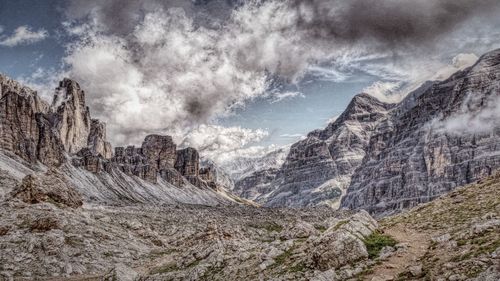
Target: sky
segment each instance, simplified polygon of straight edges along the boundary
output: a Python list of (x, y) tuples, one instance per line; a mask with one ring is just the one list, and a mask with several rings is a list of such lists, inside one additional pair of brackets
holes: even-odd
[(451, 74), (474, 63), (481, 54), (500, 47), (500, 2), (496, 0), (379, 0), (284, 0), (252, 1), (234, 0), (106, 0), (0, 0), (0, 72), (34, 88), (49, 102), (59, 79), (67, 77), (78, 81), (85, 91), (92, 116), (107, 122), (108, 138), (114, 145), (140, 144), (146, 134), (156, 133), (172, 135), (181, 146), (194, 146), (204, 155), (222, 163), (240, 156), (257, 156), (301, 139), (310, 131), (324, 127), (343, 111), (353, 96), (364, 91), (386, 102), (396, 102), (424, 81), (444, 79)]

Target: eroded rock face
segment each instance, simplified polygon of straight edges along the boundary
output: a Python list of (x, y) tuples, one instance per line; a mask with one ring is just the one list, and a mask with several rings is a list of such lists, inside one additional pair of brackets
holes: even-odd
[(193, 148), (189, 147), (184, 149), (177, 151), (177, 159), (175, 163), (175, 168), (184, 176), (199, 176), (199, 153)]
[(36, 159), (37, 159), (42, 163), (48, 166), (59, 166), (66, 161), (65, 155), (64, 146), (59, 137), (52, 129), (53, 127), (50, 118), (47, 114), (39, 113), (36, 114), (36, 118), (38, 129), (38, 138)]
[(63, 174), (54, 169), (52, 169), (42, 175), (28, 175), (23, 179), (21, 184), (14, 189), (11, 193), (12, 198), (16, 198), (30, 204), (34, 204), (43, 202), (47, 202), (74, 208), (80, 207), (83, 203), (81, 195), (77, 192), (75, 188), (68, 183)]
[(375, 127), (386, 115), (393, 105), (384, 103), (366, 94), (360, 94), (353, 98), (347, 109), (338, 119), (331, 123), (323, 130), (317, 130), (308, 134), (307, 138), (292, 145), (284, 163), (278, 170), (262, 170), (238, 181), (235, 188), (242, 197), (254, 199), (267, 206), (278, 207), (297, 207), (312, 206), (320, 204), (326, 204), (337, 207), (341, 196), (349, 184), (350, 177), (354, 171), (361, 163), (371, 134)]
[(54, 129), (58, 132), (66, 151), (70, 153), (76, 153), (81, 149), (87, 146), (88, 138), (91, 128), (91, 120), (89, 110), (85, 103), (85, 96), (84, 92), (80, 87), (78, 83), (70, 79), (65, 78), (59, 85), (56, 91), (51, 107), (51, 110), (54, 115)]
[(0, 134), (0, 148), (4, 150), (10, 151), (30, 162), (35, 162), (37, 159), (37, 149), (39, 137), (39, 126), (36, 119), (37, 113), (45, 113), (47, 109), (47, 104), (42, 101), (35, 92), (2, 75), (0, 75)]
[(110, 159), (112, 156), (112, 147), (110, 143), (106, 141), (106, 124), (96, 119), (91, 119), (91, 125), (89, 133), (87, 140), (88, 146), (92, 151), (106, 159)]
[[(493, 114), (472, 126), (467, 124), (472, 116), (482, 116), (497, 107), (500, 100), (500, 49), (484, 55), (475, 66), (455, 74), (446, 81), (435, 83), (415, 100), (414, 105), (402, 110), (395, 110), (385, 121), (380, 123), (371, 137), (363, 163), (353, 176), (348, 192), (341, 203), (343, 207), (354, 209), (365, 209), (379, 215), (391, 213), (429, 201), (459, 186), (470, 183), (489, 175), (500, 166), (500, 128), (497, 121), (498, 115)], [(475, 126), (490, 126), (485, 130), (478, 130)], [(454, 126), (449, 126), (449, 120), (455, 120)]]
[(262, 195), (271, 193), (274, 189), (272, 183), (278, 173), (278, 169), (272, 168), (254, 172), (254, 173), (236, 182), (234, 187), (233, 192), (244, 198), (252, 200), (256, 200)]
[[(190, 147), (177, 151), (177, 158), (175, 164), (175, 169), (180, 172), (182, 176), (186, 178), (190, 183), (198, 187), (207, 187), (207, 183), (200, 177), (199, 158), (199, 153), (193, 148)], [(203, 172), (206, 174), (206, 171)]]
[(200, 178), (206, 182), (213, 187), (214, 185), (218, 188), (221, 187), (227, 190), (233, 191), (234, 187), (234, 182), (231, 177), (226, 170), (211, 160), (207, 158), (200, 160)]

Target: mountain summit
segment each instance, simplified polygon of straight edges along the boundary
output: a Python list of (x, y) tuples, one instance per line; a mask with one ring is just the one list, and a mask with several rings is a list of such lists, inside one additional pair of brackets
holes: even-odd
[[(64, 178), (82, 194), (86, 202), (98, 202), (102, 204), (135, 203), (163, 204), (176, 202), (208, 205), (225, 204), (232, 204), (242, 200), (226, 192), (224, 188), (211, 181), (210, 171), (200, 173), (198, 152), (194, 148), (178, 149), (170, 136), (150, 135), (146, 137), (141, 147), (116, 147), (113, 154), (111, 145), (106, 139), (106, 124), (91, 118), (89, 109), (85, 102), (85, 94), (78, 83), (70, 79), (63, 79), (56, 89), (53, 101), (50, 106), (39, 98), (36, 92), (0, 74), (1, 99), (0, 104), (0, 145), (2, 157), (9, 162), (7, 174), (10, 179), (19, 182), (23, 176), (54, 168), (58, 169)], [(50, 177), (53, 173), (49, 174), (40, 177)], [(2, 190), (3, 195), (10, 190)], [(10, 184), (7, 189), (14, 187)]]

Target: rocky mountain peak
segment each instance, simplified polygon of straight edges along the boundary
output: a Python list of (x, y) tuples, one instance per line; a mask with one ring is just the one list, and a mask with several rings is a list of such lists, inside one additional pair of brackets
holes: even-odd
[(492, 69), (497, 68), (500, 63), (500, 49), (496, 49), (496, 50), (491, 51), (481, 56), (477, 62), (471, 68), (471, 72), (473, 73), (489, 71), (494, 70)]
[(360, 164), (364, 156), (368, 141), (375, 127), (388, 113), (395, 105), (382, 102), (368, 94), (362, 93), (354, 97), (344, 112), (324, 129), (312, 131), (305, 138), (292, 145), (283, 164), (277, 169), (260, 170), (236, 182), (235, 190), (244, 197), (254, 199), (258, 202), (273, 207), (300, 207), (324, 204), (334, 207), (339, 204), (339, 199), (349, 184), (351, 175)]
[(336, 120), (332, 122), (323, 130), (315, 130), (308, 134), (308, 137), (316, 137), (322, 140), (326, 140), (330, 138), (338, 128), (347, 124), (357, 125), (359, 123), (369, 123), (376, 122), (395, 106), (395, 104), (385, 103), (370, 95), (365, 93), (360, 93), (353, 97), (346, 109)]
[(53, 115), (54, 126), (60, 137), (66, 151), (70, 153), (76, 153), (83, 148), (87, 147), (88, 138), (91, 128), (91, 121), (89, 109), (85, 103), (85, 93), (80, 87), (78, 83), (70, 79), (66, 78), (59, 83), (59, 87), (56, 90), (51, 107), (51, 111)]
[(377, 114), (380, 112), (385, 112), (389, 110), (394, 107), (394, 104), (388, 103), (383, 102), (369, 94), (365, 93), (362, 93), (355, 95), (351, 101), (348, 105), (346, 109), (342, 114), (336, 121), (341, 122), (347, 120), (351, 120), (366, 121), (368, 118), (373, 119), (373, 114)]
[(41, 167), (58, 169), (85, 194), (86, 200), (108, 203), (133, 202), (166, 203), (181, 202), (207, 204), (231, 204), (233, 195), (226, 193), (214, 179), (213, 171), (205, 170), (201, 176), (200, 172), (198, 152), (192, 148), (178, 150), (171, 136), (153, 135), (147, 136), (141, 146), (117, 147), (113, 156), (111, 144), (106, 141), (106, 124), (96, 119), (91, 119), (90, 112), (85, 102), (85, 93), (76, 81), (64, 78), (56, 89), (54, 97), (50, 107), (39, 99), (35, 92), (2, 75), (0, 79), (1, 98), (0, 105), (0, 156), (16, 158), (13, 162), (23, 161), (18, 166), (28, 165), (25, 170), (37, 171)]
[[(500, 137), (500, 128), (491, 109), (500, 98), (500, 49), (483, 55), (474, 66), (456, 73), (444, 81), (431, 83), (415, 96), (411, 102), (398, 104), (398, 109), (376, 128), (370, 139), (366, 155), (360, 168), (353, 174), (348, 191), (342, 202), (342, 206), (351, 209), (364, 209), (378, 215), (387, 215), (434, 199), (458, 187), (487, 176), (500, 167), (500, 156), (498, 152)], [(483, 131), (475, 129), (479, 124), (470, 124), (469, 120), (482, 112), (490, 117), (480, 124), (488, 129)], [(456, 129), (447, 128), (448, 122), (454, 122)]]
[(153, 135), (147, 135), (142, 145), (142, 152), (147, 158), (149, 163), (154, 166), (159, 170), (169, 168), (173, 168), (175, 163), (176, 157), (176, 145), (173, 141), (171, 136)]

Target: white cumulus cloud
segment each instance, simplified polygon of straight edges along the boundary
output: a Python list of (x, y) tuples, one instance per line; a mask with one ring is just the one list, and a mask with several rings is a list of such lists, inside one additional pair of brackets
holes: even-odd
[(48, 37), (48, 32), (44, 29), (39, 29), (38, 31), (34, 31), (28, 26), (24, 25), (20, 26), (14, 30), (13, 34), (5, 38), (1, 38), (0, 45), (10, 47), (21, 45), (26, 45), (38, 42), (43, 40)]
[(200, 125), (200, 126), (192, 130), (185, 135), (182, 141), (182, 146), (185, 147), (189, 146), (198, 149), (202, 155), (220, 164), (236, 157), (247, 156), (256, 156), (268, 151), (268, 148), (261, 146), (255, 146), (249, 147), (248, 145), (257, 143), (269, 135), (267, 131), (259, 129), (255, 130), (238, 127), (224, 127), (216, 125)]
[(273, 96), (271, 103), (281, 102), (282, 101), (288, 99), (296, 98), (297, 97), (301, 98), (305, 98), (305, 96), (303, 93), (299, 92), (283, 92), (279, 93), (275, 93)]
[(488, 100), (486, 106), (482, 107), (478, 110), (470, 108), (465, 104), (460, 112), (434, 124), (439, 129), (452, 134), (487, 134), (492, 132), (496, 128), (500, 128), (500, 96), (494, 96)]
[(378, 81), (367, 87), (362, 90), (362, 92), (369, 94), (384, 102), (388, 102), (393, 103), (400, 101), (402, 97), (399, 93), (399, 89), (401, 88), (402, 82), (386, 82)]

